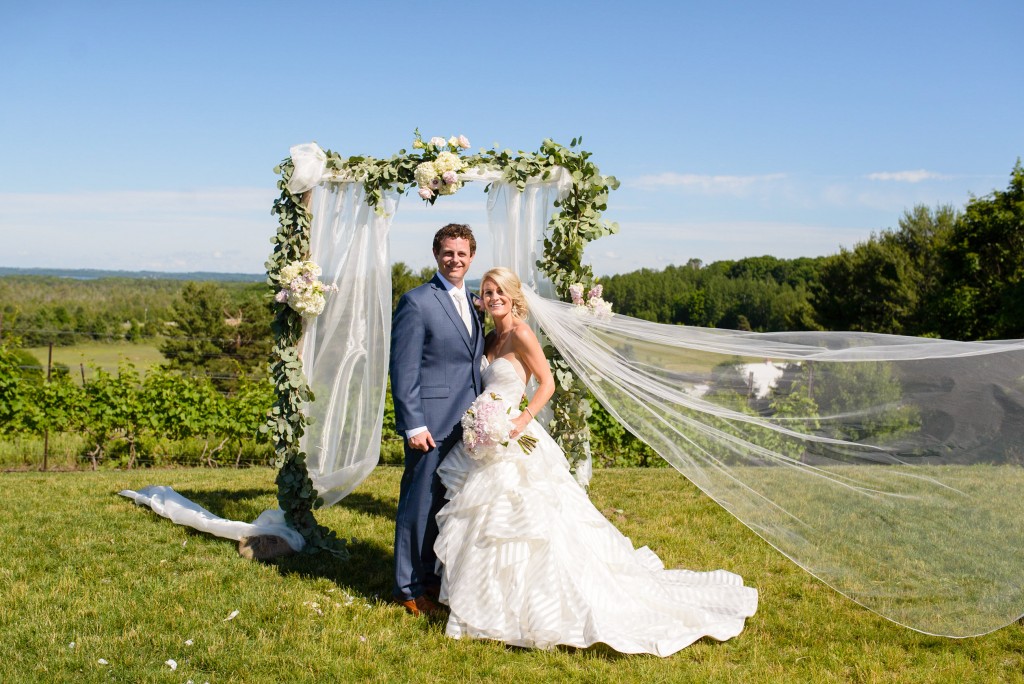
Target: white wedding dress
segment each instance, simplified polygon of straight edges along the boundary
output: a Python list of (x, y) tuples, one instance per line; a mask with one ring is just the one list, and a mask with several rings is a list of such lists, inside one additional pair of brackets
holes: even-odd
[[(478, 461), (460, 443), (443, 460), (438, 470), (449, 500), (437, 516), (439, 532), (435, 545), (442, 581), (440, 600), (451, 608), (446, 633), (451, 636), (493, 639), (521, 647), (551, 648), (558, 644), (584, 648), (601, 641), (619, 652), (669, 656), (706, 635), (722, 641), (738, 635), (757, 606), (757, 590), (744, 586), (741, 576), (722, 570), (703, 572), (667, 569), (648, 547), (637, 549), (596, 509), (570, 473), (563, 451), (535, 420), (527, 429), (539, 442), (529, 455), (515, 446)], [(483, 370), (484, 389), (506, 398), (521, 397), (525, 384), (510, 361), (498, 359)]]

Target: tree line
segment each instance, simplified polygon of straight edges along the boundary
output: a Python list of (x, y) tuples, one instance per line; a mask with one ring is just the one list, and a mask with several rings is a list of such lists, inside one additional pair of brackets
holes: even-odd
[(1019, 160), (1011, 173), (1008, 187), (981, 197), (972, 197), (961, 211), (949, 205), (930, 208), (921, 204), (905, 211), (895, 228), (885, 229), (850, 248), (842, 248), (838, 254), (814, 258), (781, 259), (767, 255), (705, 265), (697, 259), (659, 271), (649, 269), (603, 278), (605, 297), (614, 303), (616, 312), (658, 322), (759, 331), (822, 330), (849, 330), (966, 340), (1024, 337), (1024, 171)]
[[(166, 444), (202, 444), (201, 459), (233, 449), (238, 461), (274, 458), (257, 428), (272, 400), (265, 364), (272, 341), (269, 287), (259, 283), (189, 282), (115, 278), (82, 281), (36, 276), (0, 276), (0, 436), (41, 434), (75, 430), (89, 436), (85, 458), (122, 464), (151, 462), (155, 454), (175, 451)], [(761, 331), (810, 330), (855, 330), (961, 339), (1024, 338), (1024, 170), (1018, 160), (1006, 189), (970, 199), (964, 208), (915, 206), (900, 217), (897, 227), (884, 230), (853, 247), (825, 257), (790, 259), (763, 256), (705, 264), (696, 259), (658, 271), (647, 269), (603, 278), (605, 297), (613, 303), (616, 312), (658, 322)], [(80, 387), (61, 368), (47, 382), (19, 347), (61, 342), (76, 335), (88, 335), (91, 339), (158, 340), (165, 364), (141, 374), (129, 365)], [(597, 461), (615, 466), (659, 463), (646, 446), (628, 434), (595, 403), (590, 421)], [(418, 270), (399, 262), (392, 266), (393, 308), (402, 293), (432, 277), (433, 267)], [(400, 461), (401, 441), (393, 429), (393, 410), (388, 403), (385, 414), (384, 460)]]
[[(899, 217), (898, 224), (834, 255), (792, 259), (761, 256), (705, 264), (696, 258), (660, 271), (646, 269), (602, 278), (606, 295), (619, 313), (659, 322), (760, 331), (807, 330), (850, 330), (963, 339), (1024, 337), (1024, 170), (1018, 160), (1006, 189), (970, 199), (964, 208), (915, 206)], [(262, 362), (270, 339), (269, 289), (264, 283), (112, 278), (78, 280), (45, 276), (0, 276), (0, 337), (14, 334), (26, 346), (72, 344), (85, 340), (163, 340), (161, 349), (175, 367), (186, 369), (212, 364), (198, 358), (233, 358), (246, 368)], [(402, 293), (432, 277), (433, 267), (416, 270), (400, 262), (392, 266), (393, 306)]]
[[(164, 336), (174, 324), (174, 306), (188, 285), (196, 286), (195, 282), (169, 278), (100, 277), (88, 279), (68, 278), (49, 275), (15, 275), (0, 276), (0, 337), (17, 337), (24, 346), (71, 345), (91, 340), (139, 342)], [(244, 315), (261, 306), (267, 286), (258, 282), (215, 281), (223, 318), (237, 318), (240, 311)]]

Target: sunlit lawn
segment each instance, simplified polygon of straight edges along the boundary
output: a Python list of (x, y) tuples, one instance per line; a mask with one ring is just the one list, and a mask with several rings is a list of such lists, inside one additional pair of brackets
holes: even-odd
[(192, 469), (0, 475), (4, 502), (0, 533), (3, 555), (0, 564), (0, 681), (290, 682), (369, 681), (789, 682), (904, 681), (1017, 681), (1024, 670), (1024, 630), (1017, 624), (984, 637), (960, 640), (924, 636), (888, 622), (846, 600), (787, 561), (674, 472), (666, 470), (598, 470), (592, 488), (593, 502), (638, 544), (650, 544), (669, 565), (703, 569), (728, 567), (760, 590), (761, 606), (740, 637), (725, 643), (701, 641), (673, 657), (621, 656), (599, 647), (588, 650), (526, 651), (488, 642), (454, 641), (443, 635), (443, 624), (413, 618), (381, 599), (389, 593), (393, 523), (400, 470), (381, 467), (344, 502), (319, 514), (322, 522), (353, 540), (351, 561), (302, 555), (270, 565), (238, 558), (234, 543), (179, 527), (115, 494), (123, 488), (168, 484), (222, 516), (248, 520), (276, 502), (272, 470)]

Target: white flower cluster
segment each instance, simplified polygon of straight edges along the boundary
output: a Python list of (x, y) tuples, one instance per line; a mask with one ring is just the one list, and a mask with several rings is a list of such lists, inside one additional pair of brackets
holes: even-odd
[(326, 295), (339, 289), (335, 284), (325, 285), (318, 279), (322, 272), (320, 267), (313, 261), (294, 261), (282, 268), (279, 274), (278, 279), (282, 287), (275, 297), (276, 302), (285, 303), (305, 318), (314, 318), (323, 311), (326, 301)]
[(432, 201), (439, 195), (452, 195), (463, 185), (458, 180), (457, 174), (463, 167), (463, 161), (457, 154), (459, 150), (470, 148), (470, 141), (464, 136), (452, 137), (446, 141), (440, 137), (431, 138), (428, 142), (424, 142), (417, 136), (412, 147), (436, 153), (436, 157), (431, 160), (420, 163), (414, 171), (414, 177), (419, 188), (418, 195), (425, 200)]
[(610, 318), (614, 315), (612, 311), (612, 304), (606, 300), (602, 299), (603, 287), (599, 284), (594, 285), (587, 294), (585, 299), (583, 294), (584, 286), (582, 283), (575, 283), (569, 288), (572, 301), (579, 313), (588, 313), (599, 319), (605, 320)]

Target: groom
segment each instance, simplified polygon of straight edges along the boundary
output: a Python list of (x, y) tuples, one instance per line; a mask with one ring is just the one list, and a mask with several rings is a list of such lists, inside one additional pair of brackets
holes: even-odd
[(444, 503), (444, 488), (435, 472), (447, 452), (461, 439), (461, 416), (482, 391), (480, 364), (484, 346), (482, 325), (463, 281), (477, 249), (475, 239), (468, 225), (448, 224), (434, 235), (433, 251), (438, 271), (429, 282), (402, 295), (393, 318), (391, 343), (390, 374), (397, 429), (405, 435), (405, 470), (401, 482), (395, 533), (395, 583), (392, 597), (414, 615), (435, 613), (440, 609), (435, 602), (440, 588), (433, 545), (438, 532), (435, 516)]

